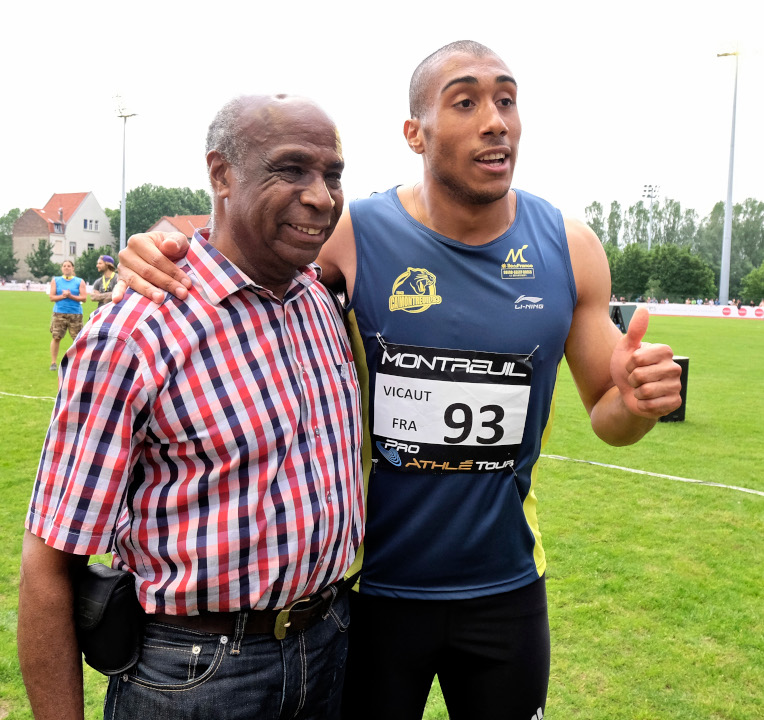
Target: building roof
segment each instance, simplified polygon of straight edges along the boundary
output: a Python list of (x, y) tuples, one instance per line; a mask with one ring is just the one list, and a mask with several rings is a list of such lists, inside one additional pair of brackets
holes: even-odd
[(178, 231), (190, 238), (196, 229), (208, 226), (211, 215), (207, 214), (205, 215), (188, 215), (164, 216), (151, 227), (147, 232), (151, 231), (164, 221), (168, 222), (171, 225)]
[(79, 193), (54, 193), (46, 205), (41, 209), (33, 209), (37, 214), (47, 222), (51, 233), (54, 232), (54, 223), (60, 223), (62, 218), (65, 226), (68, 223), (71, 217), (85, 199), (91, 193), (87, 192)]

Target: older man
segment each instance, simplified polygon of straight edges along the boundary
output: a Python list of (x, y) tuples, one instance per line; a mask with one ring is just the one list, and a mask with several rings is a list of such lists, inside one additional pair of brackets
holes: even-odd
[(341, 146), (334, 123), (311, 101), (282, 96), (241, 98), (223, 107), (209, 128), (207, 161), (214, 199), (214, 229), (196, 233), (182, 267), (194, 282), (187, 298), (156, 305), (137, 294), (106, 310), (79, 336), (63, 363), (61, 389), (43, 452), (26, 524), (19, 612), (19, 656), (35, 718), (83, 718), (81, 660), (74, 632), (72, 574), (90, 555), (112, 551), (114, 566), (133, 572), (137, 596), (146, 614), (140, 659), (135, 666), (110, 680), (105, 707), (108, 718), (334, 718), (338, 712), (347, 646), (348, 609), (342, 581), (362, 538), (363, 498), (360, 482), (359, 390), (350, 348), (335, 300), (320, 283), (314, 259), (336, 225), (343, 207)]

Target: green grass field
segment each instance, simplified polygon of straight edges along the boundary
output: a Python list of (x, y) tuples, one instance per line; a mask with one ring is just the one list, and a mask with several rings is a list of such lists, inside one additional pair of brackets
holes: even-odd
[[(547, 573), (552, 637), (552, 669), (546, 717), (552, 720), (757, 720), (764, 717), (764, 496), (729, 489), (630, 473), (600, 466), (543, 458), (539, 488), (540, 520), (549, 565)], [(758, 321), (652, 317), (647, 340), (669, 342), (677, 354), (690, 356), (686, 422), (660, 423), (646, 439), (631, 448), (609, 448), (592, 434), (567, 368), (561, 369), (555, 425), (546, 454), (764, 491), (764, 323)], [(0, 394), (0, 412), (0, 633), (0, 719), (31, 719), (19, 673), (15, 644), (19, 560), (23, 520), (53, 401), (18, 397), (51, 398), (56, 394), (56, 375), (48, 370), (50, 302), (44, 294), (0, 292)], [(87, 718), (99, 718), (104, 684), (102, 677), (86, 668)], [(426, 719), (448, 718), (437, 685), (431, 693)]]

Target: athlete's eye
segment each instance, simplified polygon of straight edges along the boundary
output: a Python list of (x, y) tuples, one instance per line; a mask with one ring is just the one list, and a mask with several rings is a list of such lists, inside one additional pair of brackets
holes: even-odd
[(499, 104), (503, 107), (507, 107), (511, 106), (515, 104), (513, 99), (508, 97), (507, 98), (503, 98), (498, 101)]
[(471, 100), (469, 99), (465, 99), (456, 103), (456, 107), (468, 108), (472, 106), (473, 104)]

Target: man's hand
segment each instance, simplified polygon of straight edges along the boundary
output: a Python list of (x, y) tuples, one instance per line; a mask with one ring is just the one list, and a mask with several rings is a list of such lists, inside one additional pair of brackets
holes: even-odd
[(613, 380), (620, 391), (623, 402), (632, 414), (652, 419), (657, 419), (666, 415), (681, 405), (680, 388), (681, 367), (673, 361), (673, 352), (669, 345), (642, 343), (649, 321), (649, 311), (643, 307), (636, 310), (629, 324), (627, 332), (616, 345), (611, 358), (610, 368)]
[(164, 300), (164, 289), (181, 299), (186, 299), (191, 282), (187, 275), (173, 263), (187, 255), (189, 244), (187, 238), (181, 233), (152, 232), (133, 235), (129, 239), (126, 248), (119, 252), (119, 278), (112, 293), (112, 301), (117, 304), (123, 298), (125, 290), (129, 287), (159, 304)]

